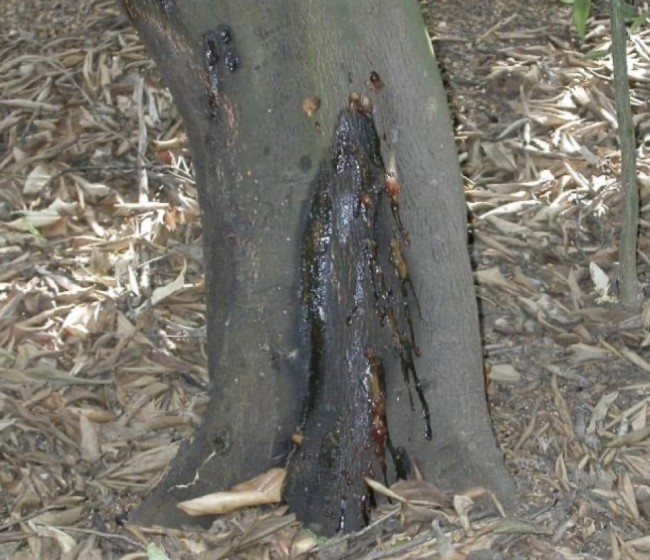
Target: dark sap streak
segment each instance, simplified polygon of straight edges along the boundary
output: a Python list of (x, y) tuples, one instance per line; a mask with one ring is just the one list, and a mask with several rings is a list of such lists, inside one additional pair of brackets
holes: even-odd
[(204, 63), (207, 73), (209, 86), (208, 97), (208, 103), (209, 113), (212, 118), (217, 118), (218, 100), (221, 84), (221, 76), (219, 66), (221, 60), (225, 68), (231, 73), (236, 71), (240, 67), (241, 63), (240, 59), (233, 45), (234, 41), (232, 29), (226, 25), (220, 25), (216, 31), (210, 30), (204, 33), (202, 39), (202, 47)]
[(224, 56), (224, 64), (229, 71), (230, 72), (235, 72), (239, 68), (240, 64), (240, 60), (235, 50), (231, 48), (225, 51)]
[(234, 38), (233, 37), (233, 32), (230, 26), (224, 24), (218, 26), (216, 32), (218, 34), (220, 41), (223, 45), (228, 45), (233, 42)]
[[(407, 298), (406, 284), (401, 281), (400, 286), (401, 295), (405, 298), (402, 303), (404, 315), (410, 335), (408, 338), (398, 324), (397, 315), (400, 311), (395, 306), (393, 291), (389, 288), (377, 253), (379, 245), (375, 243), (370, 250), (371, 255), (369, 262), (374, 289), (374, 296), (377, 310), (382, 325), (388, 325), (394, 344), (399, 356), (404, 380), (407, 386), (411, 408), (414, 407), (410, 386), (411, 378), (413, 381), (422, 411), (424, 422), (424, 433), (427, 440), (432, 440), (432, 433), (430, 412), (415, 365), (414, 356), (419, 355), (419, 350), (416, 345), (414, 331)], [(400, 242), (393, 239), (391, 243)], [(397, 269), (395, 273), (399, 276)]]
[(217, 95), (219, 90), (219, 74), (218, 70), (219, 54), (219, 39), (218, 34), (212, 31), (207, 31), (203, 37), (203, 48), (204, 58), (213, 95)]
[[(404, 450), (391, 442), (386, 412), (386, 380), (382, 353), (396, 350), (409, 393), (410, 406), (414, 408), (410, 385), (414, 384), (423, 414), (426, 440), (432, 437), (429, 409), (413, 361), (418, 354), (409, 302), (415, 294), (401, 247), (409, 242), (399, 215), (399, 187), (385, 169), (380, 150), (380, 142), (372, 116), (372, 104), (365, 96), (351, 94), (348, 107), (339, 114), (330, 158), (323, 163), (316, 179), (304, 242), (302, 266), (302, 296), (310, 331), (311, 353), (309, 389), (305, 408), (304, 443), (294, 454), (295, 465), (306, 461), (306, 478), (296, 484), (316, 490), (316, 483), (328, 484), (329, 494), (321, 497), (325, 502), (325, 516), (338, 532), (362, 517), (365, 522), (375, 498), (362, 477), (374, 477), (373, 462), (378, 465), (387, 484), (386, 450), (390, 453), (398, 476), (405, 477), (410, 466)], [(389, 213), (393, 216), (392, 225), (386, 222)]]
[[(429, 441), (432, 436), (429, 410), (414, 362), (414, 357), (419, 355), (409, 303), (409, 291), (413, 297), (421, 319), (421, 309), (408, 270), (408, 266), (402, 251), (402, 243), (408, 244), (408, 236), (399, 217), (399, 197), (401, 187), (392, 173), (386, 173), (380, 151), (380, 142), (371, 116), (372, 106), (364, 96), (352, 93), (348, 110), (339, 119), (336, 154), (332, 161), (337, 174), (348, 173), (352, 178), (352, 184), (361, 185), (357, 192), (340, 195), (333, 209), (333, 194), (327, 191), (327, 182), (321, 184), (312, 204), (306, 261), (303, 267), (303, 287), (310, 321), (324, 324), (327, 304), (323, 299), (316, 285), (326, 283), (332, 267), (322, 257), (327, 254), (333, 236), (332, 221), (337, 223), (337, 234), (343, 242), (347, 241), (348, 232), (357, 218), (361, 217), (368, 231), (355, 254), (348, 256), (367, 262), (374, 289), (375, 307), (382, 325), (387, 324), (399, 356), (405, 381), (408, 387), (413, 379), (425, 422), (425, 436)], [(390, 262), (399, 281), (401, 301), (396, 301), (396, 295), (389, 286), (378, 253), (381, 240), (374, 239), (374, 232), (384, 191), (388, 198), (390, 208), (399, 234), (390, 240), (388, 253)], [(368, 162), (364, 162), (350, 137), (354, 126), (351, 115), (368, 128)], [(363, 282), (355, 282), (354, 303), (347, 316), (346, 324), (350, 326), (361, 305), (364, 295)], [(400, 304), (408, 332), (408, 337), (399, 324)], [(312, 333), (322, 330), (322, 325), (314, 329), (312, 324)], [(378, 186), (383, 175), (384, 189)], [(316, 337), (322, 343), (322, 333)], [(319, 346), (313, 346), (317, 356)], [(409, 398), (412, 406), (413, 402), (409, 389)]]

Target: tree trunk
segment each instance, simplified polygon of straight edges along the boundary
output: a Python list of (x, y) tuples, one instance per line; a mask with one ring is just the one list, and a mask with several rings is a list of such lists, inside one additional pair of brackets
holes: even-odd
[[(476, 303), (466, 244), (466, 210), (445, 96), (416, 0), (277, 0), (267, 3), (238, 0), (121, 0), (172, 92), (188, 129), (203, 218), (211, 401), (194, 441), (184, 444), (164, 480), (135, 513), (140, 522), (174, 525), (189, 521), (174, 507), (177, 501), (226, 488), (274, 466), (289, 466), (286, 498), (299, 517), (324, 534), (360, 528), (372, 497), (360, 477), (370, 475), (382, 480), (385, 462), (388, 481), (416, 466), (426, 478), (444, 489), (456, 490), (475, 485), (486, 486), (510, 503), (514, 489), (495, 442), (486, 406)], [(300, 427), (304, 441), (292, 454), (292, 437)]]

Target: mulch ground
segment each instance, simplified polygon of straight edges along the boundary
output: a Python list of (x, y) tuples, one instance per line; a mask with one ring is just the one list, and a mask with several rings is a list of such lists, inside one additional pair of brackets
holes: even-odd
[[(302, 529), (285, 507), (245, 510), (220, 517), (209, 532), (169, 530), (124, 524), (127, 513), (160, 477), (183, 438), (191, 435), (206, 406), (205, 312), (198, 208), (183, 123), (136, 35), (110, 1), (68, 3), (6, 2), (0, 45), (0, 557), (13, 559), (136, 558), (467, 558), (638, 559), (650, 557), (650, 430), (648, 411), (650, 396), (650, 305), (632, 314), (618, 304), (617, 271), (621, 200), (611, 57), (588, 54), (609, 49), (608, 18), (593, 17), (586, 42), (575, 40), (567, 8), (549, 0), (522, 5), (520, 1), (464, 2), (441, 0), (423, 7), (448, 86), (470, 215), (471, 248), (481, 309), (489, 400), (497, 436), (522, 495), (517, 517), (481, 516), (473, 505), (486, 497), (480, 489), (469, 489), (446, 506), (424, 486), (393, 488), (398, 500), (377, 512), (370, 528), (326, 543)], [(638, 131), (638, 176), (642, 202), (638, 276), (645, 291), (649, 276), (648, 213), (650, 170), (645, 133), (650, 93), (650, 32), (641, 27), (627, 44), (633, 108)]]

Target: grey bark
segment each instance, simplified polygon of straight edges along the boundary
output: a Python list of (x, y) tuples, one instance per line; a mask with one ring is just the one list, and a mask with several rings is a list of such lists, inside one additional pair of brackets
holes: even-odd
[[(185, 443), (165, 478), (135, 514), (139, 522), (175, 525), (189, 521), (174, 508), (177, 501), (226, 488), (274, 466), (284, 466), (291, 449), (291, 436), (301, 422), (310, 366), (309, 339), (300, 298), (300, 260), (314, 178), (327, 155), (338, 116), (353, 91), (372, 96), (384, 161), (394, 163), (402, 185), (401, 214), (412, 241), (406, 255), (424, 319), (415, 326), (420, 351), (417, 366), (432, 417), (432, 440), (424, 439), (421, 409), (411, 407), (396, 356), (386, 364), (386, 401), (391, 440), (406, 449), (411, 460), (428, 479), (444, 489), (457, 490), (476, 485), (487, 486), (508, 504), (514, 497), (513, 486), (495, 442), (486, 405), (476, 302), (466, 244), (466, 210), (444, 91), (416, 0), (276, 0), (267, 3), (244, 0), (122, 0), (125, 10), (160, 69), (186, 123), (202, 208), (208, 315), (209, 370), (212, 382), (210, 406), (192, 442)], [(240, 67), (231, 73), (220, 59), (210, 80), (202, 35), (225, 24), (231, 27)], [(322, 106), (311, 119), (300, 109), (303, 99), (318, 95)], [(373, 93), (368, 83), (371, 71), (377, 71), (385, 86), (380, 93)]]
[(622, 223), (619, 251), (620, 272), (619, 281), (621, 301), (624, 306), (633, 310), (639, 309), (642, 299), (639, 290), (637, 267), (637, 245), (639, 218), (639, 194), (637, 182), (635, 139), (635, 132), (631, 107), (627, 63), (627, 33), (622, 0), (610, 0), (610, 13), (612, 33), (612, 50), (615, 96), (619, 141), (621, 153), (621, 187), (623, 198), (621, 207)]

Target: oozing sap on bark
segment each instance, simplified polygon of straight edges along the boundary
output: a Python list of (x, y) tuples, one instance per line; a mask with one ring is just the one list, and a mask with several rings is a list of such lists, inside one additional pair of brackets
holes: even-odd
[(312, 351), (309, 395), (306, 407), (303, 444), (297, 448), (289, 466), (288, 499), (302, 520), (308, 522), (321, 518), (324, 508), (327, 526), (314, 528), (322, 533), (357, 529), (366, 524), (374, 498), (362, 477), (387, 479), (386, 450), (391, 457), (397, 477), (406, 477), (409, 467), (407, 454), (391, 442), (386, 412), (385, 358), (397, 354), (408, 387), (414, 383), (423, 416), (425, 438), (431, 439), (429, 412), (415, 368), (416, 349), (410, 301), (414, 296), (402, 247), (408, 238), (399, 220), (397, 194), (391, 195), (386, 185), (387, 175), (380, 153), (380, 144), (372, 116), (372, 107), (366, 97), (352, 94), (348, 108), (339, 115), (330, 159), (323, 163), (316, 179), (306, 235), (302, 268), (304, 304), (309, 325)]
[(219, 68), (219, 64), (222, 59), (224, 67), (231, 73), (236, 71), (240, 65), (240, 59), (233, 45), (234, 41), (234, 37), (232, 29), (226, 24), (218, 26), (216, 30), (210, 30), (204, 33), (202, 39), (202, 45), (204, 62), (207, 73), (209, 84), (209, 95), (208, 99), (209, 113), (212, 118), (216, 119), (221, 77), (221, 72)]

